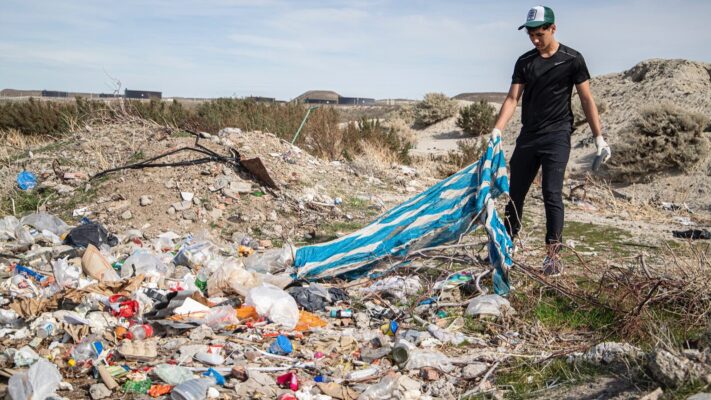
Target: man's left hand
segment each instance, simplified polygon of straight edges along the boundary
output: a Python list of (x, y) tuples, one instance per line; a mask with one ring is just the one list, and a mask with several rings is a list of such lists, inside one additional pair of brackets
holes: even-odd
[(607, 162), (611, 157), (611, 151), (610, 147), (607, 143), (602, 135), (595, 136), (595, 143), (597, 152), (596, 153), (597, 156), (603, 156), (602, 163)]

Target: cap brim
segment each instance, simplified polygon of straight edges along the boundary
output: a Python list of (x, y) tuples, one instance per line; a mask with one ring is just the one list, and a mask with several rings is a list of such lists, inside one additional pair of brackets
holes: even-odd
[(519, 30), (523, 29), (524, 27), (529, 28), (534, 28), (539, 27), (546, 24), (548, 22), (542, 21), (530, 21), (520, 26), (518, 29)]

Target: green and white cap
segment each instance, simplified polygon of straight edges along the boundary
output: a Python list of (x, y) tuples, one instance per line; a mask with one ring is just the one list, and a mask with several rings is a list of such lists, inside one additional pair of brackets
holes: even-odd
[(535, 28), (541, 26), (545, 24), (551, 24), (555, 23), (555, 18), (553, 10), (551, 8), (543, 6), (535, 6), (529, 10), (527, 15), (526, 22), (517, 29), (520, 30), (525, 27), (530, 28)]

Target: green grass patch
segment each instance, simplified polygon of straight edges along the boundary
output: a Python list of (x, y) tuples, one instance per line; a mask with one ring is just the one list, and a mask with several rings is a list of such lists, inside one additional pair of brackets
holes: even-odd
[(144, 153), (140, 150), (135, 152), (128, 158), (127, 163), (135, 163), (142, 160), (146, 158)]
[[(624, 244), (634, 236), (631, 233), (617, 228), (589, 223), (584, 223), (573, 221), (566, 221), (563, 234), (565, 239), (571, 239), (577, 241), (575, 250), (581, 252), (593, 251), (601, 255), (611, 258), (614, 256), (629, 256), (634, 249)], [(576, 257), (571, 254), (565, 254), (564, 257)]]
[(610, 329), (615, 321), (615, 315), (613, 311), (600, 307), (581, 307), (570, 299), (553, 290), (544, 289), (540, 297), (532, 299), (532, 293), (512, 292), (510, 299), (512, 305), (520, 314), (524, 318), (534, 318), (538, 320), (549, 329), (560, 331), (575, 331), (585, 329), (598, 333), (602, 333)]
[(3, 215), (11, 215), (14, 213), (18, 217), (31, 213), (36, 212), (39, 206), (47, 201), (51, 197), (56, 195), (56, 193), (53, 189), (45, 188), (37, 188), (25, 191), (17, 189), (12, 192), (9, 196), (0, 202), (0, 207)]
[(532, 398), (535, 392), (546, 389), (550, 385), (563, 383), (568, 384), (578, 384), (592, 381), (598, 376), (602, 375), (606, 372), (599, 367), (588, 363), (577, 362), (569, 363), (560, 358), (547, 361), (541, 364), (533, 363), (523, 360), (514, 361), (509, 367), (500, 368), (496, 376), (496, 385), (510, 391), (506, 398), (515, 399), (523, 399)]

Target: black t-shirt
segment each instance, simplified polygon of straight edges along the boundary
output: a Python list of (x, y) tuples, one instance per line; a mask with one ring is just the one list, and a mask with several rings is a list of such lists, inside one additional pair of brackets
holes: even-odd
[(522, 127), (521, 136), (535, 136), (556, 131), (572, 131), (573, 117), (571, 106), (572, 87), (591, 79), (582, 54), (560, 43), (558, 51), (548, 58), (543, 58), (536, 48), (522, 55), (516, 62), (512, 79), (512, 84), (524, 84), (522, 108)]

